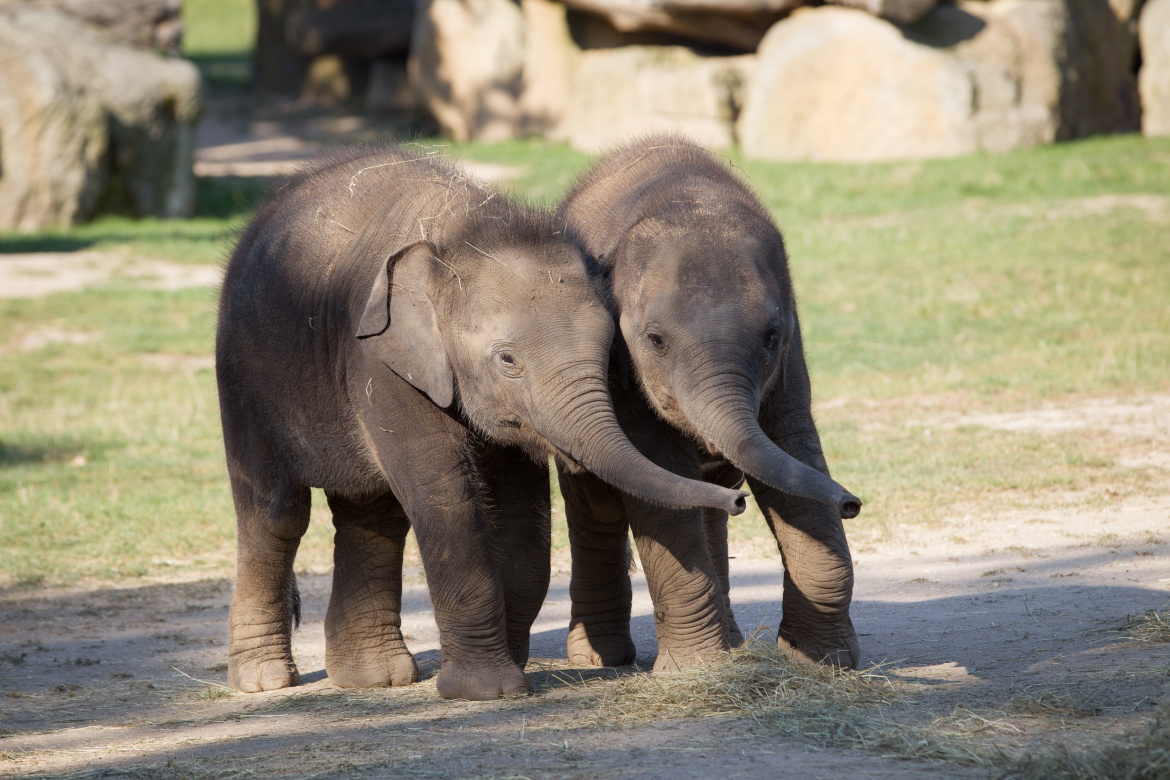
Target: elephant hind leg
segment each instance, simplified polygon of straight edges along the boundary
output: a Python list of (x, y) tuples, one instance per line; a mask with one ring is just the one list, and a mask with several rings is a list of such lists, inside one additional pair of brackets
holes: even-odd
[(401, 634), (401, 592), (403, 549), (410, 526), (403, 508), (391, 494), (364, 501), (356, 501), (329, 494), (328, 498), (336, 531), (335, 536), (333, 587), (325, 621), (326, 645), (326, 671), (332, 683), (340, 687), (379, 687), (408, 685), (418, 680), (419, 670)]
[(503, 589), (508, 649), (513, 661), (523, 670), (528, 660), (531, 628), (543, 605), (549, 586), (551, 563), (551, 525), (550, 476), (547, 462), (537, 463), (517, 448), (486, 444), (480, 455), (480, 470), (488, 489), (489, 502), (495, 511), (493, 534), (493, 555)]
[(308, 525), (311, 499), (309, 489), (292, 481), (279, 467), (275, 458), (258, 447), (241, 447), (229, 437), (228, 465), (237, 517), (237, 573), (229, 621), (229, 684), (247, 693), (290, 687), (299, 683), (299, 674), (291, 654), (291, 634), (294, 623), (299, 623), (299, 595), (296, 588), (293, 566), (300, 539)]

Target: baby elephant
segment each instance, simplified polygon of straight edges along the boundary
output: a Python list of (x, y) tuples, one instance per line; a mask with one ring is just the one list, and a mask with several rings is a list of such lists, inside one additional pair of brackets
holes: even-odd
[[(238, 573), (230, 617), (229, 680), (236, 689), (255, 692), (293, 685), (300, 679), (291, 655), (290, 636), (297, 601), (292, 562), (310, 518), (310, 486), (325, 489), (336, 529), (334, 585), (325, 623), (327, 673), (337, 686), (409, 684), (418, 671), (401, 638), (399, 572), (407, 527), (415, 528), (441, 635), (440, 695), (449, 698), (488, 699), (528, 690), (520, 664), (526, 660), (528, 632), (548, 586), (548, 502), (511, 498), (547, 485), (547, 459), (552, 453), (569, 469), (586, 468), (634, 495), (672, 506), (703, 505), (737, 511), (744, 495), (669, 474), (644, 459), (620, 431), (605, 382), (614, 325), (583, 254), (555, 220), (486, 191), (446, 162), (396, 149), (344, 152), (281, 190), (253, 219), (229, 262), (221, 296), (216, 348), (218, 384), (227, 460), (238, 521)], [(489, 496), (508, 520), (498, 523), (485, 507)], [(510, 565), (500, 566), (490, 551), (506, 548)]]
[[(785, 564), (783, 615), (776, 641), (809, 658), (855, 668), (860, 654), (849, 611), (854, 574), (841, 520), (858, 514), (861, 502), (830, 479), (811, 411), (810, 387), (783, 240), (766, 209), (728, 166), (700, 147), (674, 137), (656, 137), (633, 144), (604, 158), (571, 189), (560, 209), (562, 220), (581, 235), (587, 250), (606, 267), (620, 324), (618, 417), (633, 442), (676, 473), (733, 487), (742, 483), (744, 473), (776, 539)], [(658, 668), (675, 668), (741, 640), (727, 600), (726, 513), (670, 512), (612, 489), (585, 475), (562, 474), (573, 560), (570, 658), (584, 663), (617, 664), (632, 662), (634, 649), (629, 632), (630, 594), (625, 562), (627, 526), (631, 524), (654, 602), (659, 641)], [(627, 388), (631, 368), (642, 391)]]

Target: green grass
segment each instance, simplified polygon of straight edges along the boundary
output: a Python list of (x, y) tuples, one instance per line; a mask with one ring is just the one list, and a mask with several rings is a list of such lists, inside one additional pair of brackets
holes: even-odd
[[(997, 156), (885, 165), (740, 164), (773, 210), (787, 237), (817, 400), (845, 399), (818, 414), (833, 474), (867, 502), (852, 531), (898, 522), (938, 520), (952, 506), (1029, 505), (1057, 490), (1158, 491), (1156, 473), (1118, 465), (1118, 441), (1072, 434), (1056, 436), (935, 426), (927, 436), (925, 400), (942, 409), (1022, 409), (1043, 400), (1164, 391), (1170, 386), (1170, 210), (1170, 142), (1119, 136)], [(212, 349), (215, 298), (211, 291), (153, 292), (121, 280), (105, 288), (28, 300), (0, 300), (0, 551), (0, 584), (60, 583), (85, 578), (231, 571), (234, 526), (224, 467), (213, 375), (205, 366)], [(106, 217), (79, 229), (29, 235), (0, 235), (0, 253), (118, 247), (134, 254), (183, 262), (217, 263), (265, 187), (239, 180), (201, 184), (199, 219), (173, 222)], [(552, 202), (589, 158), (540, 141), (451, 146), (452, 154), (522, 169), (514, 191), (537, 202)], [(48, 327), (101, 335), (85, 344), (53, 344), (26, 354), (12, 346), (25, 330)], [(327, 512), (318, 510), (302, 550), (302, 567), (328, 567), (330, 539)], [(764, 524), (750, 513), (733, 523), (733, 539), (767, 539)], [(1157, 195), (1149, 214), (1134, 195)]]
[(251, 76), (251, 53), (256, 34), (257, 18), (256, 0), (186, 0), (182, 7), (184, 27), (183, 55), (193, 60), (200, 68), (205, 80), (213, 86), (243, 86), (249, 83)]
[(141, 257), (182, 263), (211, 264), (222, 262), (229, 253), (238, 232), (255, 207), (272, 188), (268, 180), (226, 179), (202, 179), (198, 181), (196, 217), (187, 220), (139, 219), (118, 215), (102, 215), (90, 223), (73, 228), (55, 229), (34, 233), (0, 232), (0, 253), (63, 252), (87, 249), (107, 251), (126, 251)]

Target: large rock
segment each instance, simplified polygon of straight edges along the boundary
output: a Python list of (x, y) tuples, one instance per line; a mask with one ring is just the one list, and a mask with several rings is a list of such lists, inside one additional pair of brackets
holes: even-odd
[[(755, 51), (768, 28), (796, 8), (805, 4), (807, 0), (563, 0), (569, 8), (602, 16), (620, 33), (661, 32), (700, 42), (723, 45), (746, 52)], [(899, 0), (904, 3), (917, 0)]]
[(523, 125), (520, 100), (524, 82), (526, 23), (521, 7), (511, 0), (432, 0), (420, 6), (416, 15), (409, 65), (410, 76), (415, 92), (437, 122), (443, 134), (461, 141), (475, 139), (492, 141), (515, 137)]
[(827, 0), (831, 3), (856, 8), (901, 25), (911, 24), (920, 20), (932, 9), (936, 6), (938, 0)]
[(976, 96), (967, 69), (955, 58), (933, 48), (909, 42), (894, 25), (859, 11), (828, 6), (799, 12), (771, 29), (761, 44), (756, 71), (738, 127), (741, 145), (747, 156), (782, 159), (870, 160), (958, 155), (980, 148), (970, 114)]
[(290, 9), (285, 22), (285, 40), (299, 53), (308, 57), (330, 54), (369, 60), (383, 59), (393, 55), (405, 55), (409, 51), (416, 0), (350, 0), (318, 8), (312, 7)]
[(522, 8), (526, 29), (524, 50), (523, 81), (519, 107), (522, 121), (518, 130), (521, 135), (540, 135), (555, 140), (566, 140), (568, 136), (567, 119), (572, 97), (574, 75), (580, 63), (581, 52), (574, 43), (570, 30), (565, 6), (553, 0), (522, 0)]
[(1147, 136), (1159, 136), (1170, 135), (1170, 0), (1147, 0), (1140, 18), (1142, 65), (1139, 76), (1141, 100), (1143, 108), (1142, 131)]
[(752, 55), (729, 57), (703, 57), (684, 47), (630, 47), (608, 50), (590, 50), (582, 53), (574, 77), (565, 130), (572, 147), (589, 151), (603, 150), (634, 137), (659, 132), (678, 132), (707, 147), (724, 147), (735, 143), (735, 121), (755, 59)]
[(257, 0), (258, 13), (256, 42), (253, 53), (253, 85), (259, 96), (324, 97), (326, 102), (350, 97), (372, 76), (369, 72), (374, 62), (405, 58), (410, 46), (416, 2), (412, 0)]
[[(924, 26), (934, 17), (943, 19), (970, 14), (985, 23), (986, 27), (971, 38), (955, 45), (951, 51), (961, 59), (1008, 74), (1018, 85), (1022, 111), (1044, 111), (1048, 117), (1045, 133), (1047, 139), (1064, 140), (1102, 133), (1137, 131), (1139, 110), (1132, 66), (1135, 53), (1132, 38), (1109, 4), (1096, 0), (994, 0), (990, 2), (961, 2), (958, 8), (941, 6), (924, 21)], [(1005, 38), (1005, 44), (994, 47), (995, 54), (981, 49), (983, 36)], [(928, 43), (947, 46), (952, 40), (944, 34), (941, 40), (922, 39)], [(1014, 51), (1009, 51), (1006, 39), (1014, 40)]]
[(556, 140), (567, 140), (576, 148), (593, 151), (604, 149), (640, 134), (667, 131), (682, 133), (711, 147), (735, 144), (735, 124), (755, 56), (708, 57), (681, 46), (634, 46), (582, 50), (575, 42), (564, 5), (550, 0), (522, 0), (520, 6), (510, 0), (431, 0), (418, 9), (410, 70), (414, 90), (445, 134), (458, 140), (493, 140), (537, 134)]
[(194, 211), (193, 128), (200, 108), (199, 77), (194, 65), (117, 45), (85, 25), (54, 11), (20, 9), (0, 14), (0, 228), (28, 230), (76, 223), (90, 217), (100, 204), (127, 209), (140, 216), (184, 217)]
[(758, 67), (738, 128), (742, 146), (749, 156), (780, 159), (872, 160), (948, 156), (983, 150), (997, 151), (1136, 127), (1137, 108), (1134, 85), (1126, 57), (1124, 27), (1107, 4), (1090, 0), (996, 0), (936, 6), (920, 23), (901, 29), (865, 13), (832, 7), (805, 10), (776, 25), (761, 44)]
[(8, 15), (0, 14), (0, 229), (30, 231), (52, 226), (75, 224), (95, 211), (106, 184), (104, 160), (108, 146), (107, 118), (96, 94), (77, 81), (51, 50), (31, 43)]
[(179, 54), (183, 31), (181, 12), (181, 0), (0, 0), (0, 8), (14, 9), (18, 6), (57, 10), (103, 30), (111, 40), (133, 47), (166, 51), (174, 55)]

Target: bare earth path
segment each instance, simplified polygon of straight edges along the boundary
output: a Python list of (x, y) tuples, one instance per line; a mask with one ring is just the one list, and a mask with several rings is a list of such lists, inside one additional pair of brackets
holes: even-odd
[[(301, 575), (306, 621), (294, 638), (294, 650), (306, 682), (297, 689), (249, 696), (207, 684), (225, 682), (225, 626), (231, 586), (227, 581), (166, 582), (47, 591), (10, 591), (0, 596), (0, 775), (179, 777), (295, 776), (576, 777), (902, 777), (988, 776), (988, 769), (888, 758), (854, 750), (826, 749), (762, 734), (745, 718), (672, 720), (615, 728), (592, 717), (598, 706), (563, 659), (568, 610), (567, 577), (556, 577), (534, 632), (531, 678), (543, 691), (528, 700), (476, 704), (438, 701), (431, 680), (400, 690), (343, 692), (331, 687), (323, 672), (323, 622), (330, 584), (325, 575)], [(898, 532), (858, 553), (855, 618), (867, 662), (890, 661), (888, 672), (920, 687), (919, 705), (944, 716), (958, 708), (1027, 713), (1037, 708), (1061, 710), (1054, 734), (1086, 739), (1116, 729), (1167, 700), (1170, 689), (1170, 645), (1125, 640), (1118, 632), (1128, 615), (1166, 607), (1170, 597), (1170, 512), (1164, 497), (1136, 499), (1098, 510), (1057, 507)], [(741, 625), (775, 633), (781, 580), (778, 558), (733, 560), (733, 598)], [(423, 583), (416, 575), (405, 596), (404, 628), (428, 678), (437, 668), (437, 634)], [(654, 647), (649, 602), (639, 578), (634, 625), (642, 662), (650, 660)], [(1020, 727), (1007, 718), (997, 728), (1013, 739)]]

